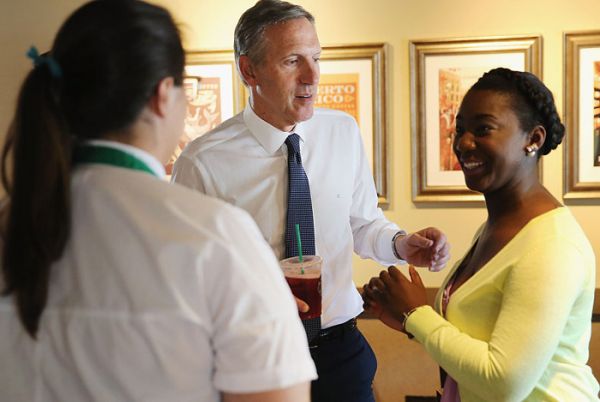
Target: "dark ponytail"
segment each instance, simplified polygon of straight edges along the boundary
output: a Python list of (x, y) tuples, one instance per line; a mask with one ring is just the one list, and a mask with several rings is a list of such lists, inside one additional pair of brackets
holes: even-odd
[[(19, 316), (27, 332), (34, 337), (37, 330), (39, 319), (46, 303), (50, 265), (60, 257), (69, 234), (70, 216), (70, 176), (71, 142), (57, 103), (57, 88), (59, 84), (45, 65), (40, 65), (30, 72), (23, 85), (18, 101), (16, 113), (3, 154), (3, 180), (9, 196), (9, 210), (7, 218), (2, 267), (7, 293), (14, 293)], [(10, 148), (12, 151), (12, 181), (8, 181), (6, 175)]]
[[(22, 85), (15, 114), (2, 154), (2, 181), (8, 193), (8, 210), (5, 222), (2, 267), (5, 294), (13, 294), (19, 316), (27, 332), (35, 338), (48, 295), (52, 264), (61, 257), (69, 237), (71, 213), (70, 175), (72, 149), (80, 141), (127, 129), (138, 117), (153, 94), (159, 81), (166, 77), (173, 77), (176, 84), (181, 86), (184, 66), (184, 54), (177, 28), (169, 13), (163, 8), (135, 0), (97, 0), (85, 4), (69, 17), (58, 33), (50, 53), (52, 63), (37, 63)], [(56, 65), (61, 70), (59, 75), (55, 70)]]

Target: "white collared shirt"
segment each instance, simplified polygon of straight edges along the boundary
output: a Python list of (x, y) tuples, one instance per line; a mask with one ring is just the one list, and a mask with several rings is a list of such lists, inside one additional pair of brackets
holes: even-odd
[[(395, 224), (387, 220), (377, 205), (377, 195), (357, 124), (351, 116), (337, 111), (316, 108), (314, 116), (306, 122), (298, 123), (293, 132), (299, 135), (303, 166), (309, 179), (315, 228), (316, 253), (323, 258), (322, 284), (323, 288), (323, 310), (322, 323), (325, 328), (344, 322), (362, 312), (362, 300), (352, 280), (352, 250), (364, 258), (372, 258), (383, 264), (395, 264), (400, 261), (394, 256), (391, 243), (393, 236), (399, 229)], [(286, 221), (288, 177), (287, 168), (287, 146), (283, 143), (290, 133), (281, 131), (262, 120), (248, 106), (244, 111), (225, 122), (214, 130), (190, 143), (175, 163), (172, 180), (245, 209), (256, 221), (264, 237), (280, 259), (286, 252), (284, 238)]]
[[(37, 342), (26, 335), (16, 314), (12, 296), (0, 298), (0, 401), (166, 401), (220, 401), (220, 392), (245, 393), (282, 388), (316, 378), (316, 373), (295, 305), (276, 260), (250, 216), (242, 210), (183, 187), (165, 182), (148, 173), (101, 164), (76, 166), (72, 179), (72, 229), (63, 257), (53, 265), (47, 306), (42, 315)], [(151, 155), (145, 154), (145, 161), (153, 165)]]

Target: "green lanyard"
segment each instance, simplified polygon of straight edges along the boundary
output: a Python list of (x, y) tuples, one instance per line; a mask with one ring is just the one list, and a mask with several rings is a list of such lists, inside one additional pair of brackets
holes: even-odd
[(83, 145), (77, 147), (74, 152), (73, 159), (73, 164), (102, 164), (115, 166), (142, 171), (158, 176), (147, 164), (130, 154), (115, 148), (97, 145)]

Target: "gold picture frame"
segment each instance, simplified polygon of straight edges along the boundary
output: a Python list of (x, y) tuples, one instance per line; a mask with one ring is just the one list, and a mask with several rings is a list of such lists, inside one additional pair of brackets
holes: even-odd
[(200, 50), (186, 53), (185, 75), (183, 84), (188, 102), (184, 132), (165, 169), (168, 177), (171, 173), (173, 164), (188, 142), (204, 134), (218, 125), (241, 111), (244, 106), (243, 93), (243, 84), (238, 75), (232, 50)]
[(464, 183), (464, 177), (455, 159), (452, 149), (452, 142), (454, 131), (454, 120), (463, 95), (470, 86), (485, 72), (496, 67), (506, 67), (515, 70), (531, 72), (541, 78), (542, 68), (542, 37), (537, 35), (447, 39), (435, 40), (410, 40), (410, 58), (411, 132), (412, 150), (412, 199), (414, 203), (454, 203), (483, 204), (483, 196), (479, 193), (469, 190)]
[(566, 139), (564, 145), (564, 185), (563, 198), (568, 201), (600, 199), (600, 30), (594, 31), (570, 32), (564, 33), (564, 112), (566, 131)]
[[(389, 207), (389, 195), (387, 145), (387, 86), (386, 58), (388, 45), (384, 43), (373, 43), (371, 44), (355, 44), (323, 46), (320, 61), (321, 76), (316, 106), (333, 108), (345, 111), (354, 116), (359, 125), (365, 148), (372, 172), (378, 197), (378, 203), (380, 207), (385, 208)], [(347, 100), (338, 102), (333, 99), (327, 102), (324, 95), (331, 94), (334, 89), (336, 95)]]

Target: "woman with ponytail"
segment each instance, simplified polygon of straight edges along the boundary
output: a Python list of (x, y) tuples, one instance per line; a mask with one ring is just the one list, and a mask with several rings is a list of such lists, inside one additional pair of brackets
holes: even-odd
[(167, 162), (182, 132), (186, 103), (183, 87), (184, 53), (177, 27), (167, 10), (138, 0), (96, 0), (82, 6), (69, 17), (58, 32), (50, 52), (40, 55), (34, 47), (27, 52), (34, 64), (23, 85), (2, 155), (2, 180), (8, 194), (0, 219), (2, 243), (0, 322), (0, 401), (176, 401), (180, 400), (217, 401), (308, 401), (308, 382), (316, 376), (294, 302), (276, 260), (251, 218), (240, 210), (164, 180), (163, 163)]

